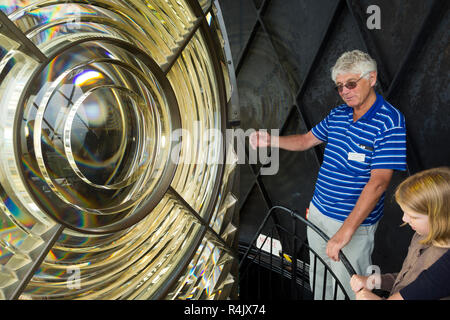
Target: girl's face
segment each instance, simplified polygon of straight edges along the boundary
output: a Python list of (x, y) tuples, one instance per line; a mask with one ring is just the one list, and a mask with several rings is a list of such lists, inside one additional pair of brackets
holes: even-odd
[(402, 209), (404, 214), (403, 215), (402, 220), (410, 225), (412, 229), (416, 231), (419, 235), (428, 235), (429, 231), (429, 224), (428, 215), (421, 214), (417, 213), (406, 207), (401, 207)]

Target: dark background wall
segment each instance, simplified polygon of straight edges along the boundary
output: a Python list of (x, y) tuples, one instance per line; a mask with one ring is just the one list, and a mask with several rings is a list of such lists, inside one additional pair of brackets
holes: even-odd
[[(336, 60), (345, 50), (360, 49), (367, 52), (378, 61), (379, 81), (377, 91), (406, 116), (408, 136), (408, 171), (395, 173), (386, 197), (385, 214), (378, 228), (373, 258), (374, 264), (380, 266), (382, 273), (399, 271), (413, 232), (409, 227), (400, 227), (402, 214), (392, 197), (394, 188), (407, 176), (424, 169), (450, 164), (449, 69), (449, 1), (445, 0), (280, 0), (220, 0), (235, 66), (240, 104), (240, 124), (243, 129), (280, 129), (282, 134), (305, 133), (324, 118), (332, 108), (340, 103), (330, 77), (330, 69)], [(245, 244), (251, 240), (267, 211), (272, 205), (284, 205), (304, 214), (312, 196), (324, 146), (304, 152), (292, 152), (280, 151), (280, 169), (276, 175), (260, 175), (258, 165), (242, 164), (240, 170), (240, 242)], [(366, 11), (371, 4), (380, 7), (380, 29), (369, 29), (366, 23), (371, 14)]]

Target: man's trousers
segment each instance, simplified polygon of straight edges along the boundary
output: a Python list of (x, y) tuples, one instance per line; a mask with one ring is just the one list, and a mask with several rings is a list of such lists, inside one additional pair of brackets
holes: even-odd
[[(357, 275), (367, 275), (372, 264), (371, 257), (374, 246), (374, 237), (378, 222), (370, 226), (360, 226), (355, 232), (350, 242), (341, 250), (355, 270)], [(326, 248), (327, 242), (319, 235), (315, 231), (308, 227), (307, 232), (308, 243), (311, 249), (319, 255), (331, 269), (343, 286), (349, 298), (353, 300), (355, 297), (350, 285), (350, 280), (351, 276), (341, 261), (337, 262), (330, 259), (326, 253)], [(341, 228), (342, 222), (333, 219), (324, 215), (310, 202), (308, 220), (318, 227), (330, 238)], [(324, 278), (325, 274), (325, 268), (318, 258), (317, 260), (314, 278), (314, 254), (310, 252), (310, 284), (312, 289), (314, 284), (314, 299), (318, 300), (322, 300)], [(335, 282), (327, 271), (326, 282), (325, 300), (330, 300), (334, 298)], [(336, 298), (339, 300), (344, 299), (343, 291), (338, 287)]]

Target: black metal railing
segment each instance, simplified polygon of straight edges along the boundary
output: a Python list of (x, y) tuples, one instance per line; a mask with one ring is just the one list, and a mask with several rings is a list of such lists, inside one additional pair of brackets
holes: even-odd
[[(268, 212), (249, 245), (239, 245), (240, 262), (239, 266), (240, 282), (240, 299), (297, 300), (329, 299), (336, 300), (339, 294), (349, 300), (349, 296), (341, 282), (323, 259), (308, 245), (305, 231), (308, 227), (326, 241), (330, 238), (320, 229), (295, 211), (281, 206), (274, 206)], [(351, 277), (356, 272), (344, 254), (340, 251), (339, 256), (341, 262)], [(316, 277), (318, 270), (318, 266), (322, 266), (323, 282), (321, 292), (316, 292)], [(334, 280), (333, 293), (327, 292), (326, 282), (329, 277)], [(280, 239), (283, 245), (275, 248), (276, 239)], [(290, 230), (285, 226), (289, 224), (289, 218), (291, 223)], [(258, 239), (264, 230), (264, 237)], [(280, 212), (284, 216), (279, 216)]]

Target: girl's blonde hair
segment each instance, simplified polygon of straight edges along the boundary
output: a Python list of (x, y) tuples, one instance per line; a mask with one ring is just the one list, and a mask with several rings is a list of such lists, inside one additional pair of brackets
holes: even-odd
[(429, 234), (422, 242), (423, 244), (432, 245), (448, 246), (450, 242), (450, 167), (438, 167), (420, 172), (409, 177), (402, 182), (397, 188), (395, 194), (395, 198), (398, 204), (411, 210), (417, 213), (427, 215), (429, 223)]

